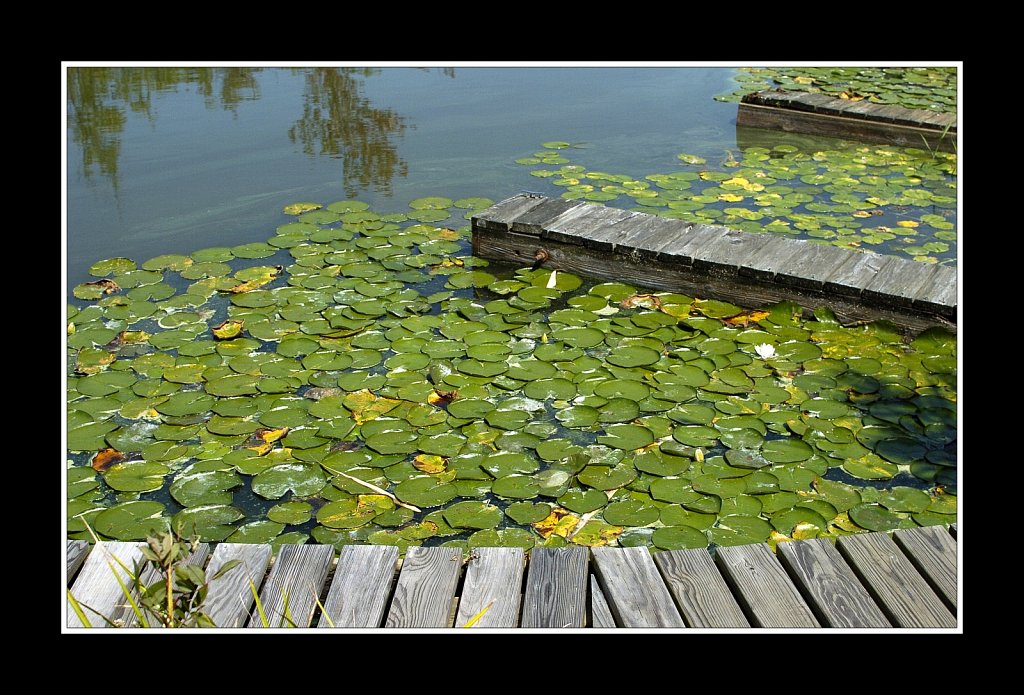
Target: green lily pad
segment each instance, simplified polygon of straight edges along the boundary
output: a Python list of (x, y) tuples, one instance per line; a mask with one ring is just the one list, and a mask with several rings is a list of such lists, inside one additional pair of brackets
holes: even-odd
[(779, 439), (766, 441), (761, 449), (761, 455), (769, 461), (776, 464), (801, 462), (810, 458), (814, 453), (813, 448), (802, 440), (789, 438), (791, 439)]
[(242, 485), (242, 480), (234, 471), (218, 470), (208, 470), (204, 471), (187, 473), (176, 478), (169, 488), (169, 494), (184, 507), (217, 504), (223, 505), (232, 503), (233, 494), (231, 490)]
[(401, 501), (420, 507), (433, 507), (442, 505), (454, 498), (458, 494), (456, 489), (451, 483), (441, 483), (435, 478), (427, 476), (409, 478), (395, 485), (394, 493)]
[(583, 514), (600, 509), (608, 504), (608, 498), (605, 494), (594, 489), (589, 489), (584, 491), (574, 491), (565, 493), (557, 499), (558, 504), (563, 507), (579, 514)]
[(507, 498), (516, 499), (527, 499), (535, 496), (539, 493), (540, 485), (532, 478), (527, 476), (514, 474), (502, 477), (495, 480), (492, 485), (492, 492), (496, 495)]
[(509, 505), (505, 510), (505, 514), (515, 522), (524, 525), (536, 523), (548, 517), (551, 511), (551, 505), (546, 503), (516, 502)]
[(637, 472), (632, 466), (620, 465), (614, 467), (599, 465), (589, 465), (576, 475), (581, 484), (599, 490), (611, 490), (621, 488), (633, 481), (637, 476)]
[(317, 494), (328, 483), (319, 466), (299, 463), (286, 463), (267, 468), (255, 476), (252, 481), (252, 489), (254, 493), (266, 499), (279, 499), (290, 491), (296, 496), (303, 497)]
[(312, 505), (307, 502), (293, 500), (278, 504), (270, 508), (267, 512), (268, 519), (278, 523), (292, 525), (297, 525), (306, 523), (312, 516)]
[(620, 423), (629, 422), (639, 417), (640, 411), (640, 406), (638, 402), (627, 398), (612, 398), (599, 408), (599, 421), (603, 423)]
[(654, 437), (650, 430), (642, 426), (626, 424), (605, 426), (606, 435), (598, 436), (597, 442), (616, 449), (633, 450), (645, 447), (654, 442)]
[(861, 495), (854, 487), (837, 482), (818, 478), (814, 483), (814, 488), (823, 499), (831, 504), (839, 512), (844, 512), (861, 503)]
[(189, 507), (177, 513), (172, 520), (172, 526), (186, 536), (198, 535), (203, 541), (214, 542), (223, 541), (235, 531), (234, 523), (244, 518), (244, 513), (235, 507), (224, 505), (206, 505), (195, 507)]
[(931, 498), (925, 491), (907, 487), (894, 487), (887, 493), (879, 495), (878, 504), (894, 512), (908, 512), (912, 513), (921, 512), (929, 509), (931, 502)]
[(679, 526), (666, 526), (655, 530), (651, 537), (651, 542), (658, 548), (665, 550), (698, 549), (707, 547), (709, 543), (708, 536), (704, 532), (689, 526), (681, 525)]
[(564, 427), (571, 428), (587, 428), (592, 426), (597, 423), (601, 412), (596, 408), (584, 405), (575, 405), (556, 411), (555, 416)]
[(279, 523), (267, 520), (260, 520), (241, 525), (229, 536), (225, 540), (225, 542), (234, 543), (266, 544), (277, 538), (284, 528), (284, 524)]
[(549, 379), (537, 379), (526, 384), (523, 389), (523, 393), (528, 397), (538, 400), (546, 400), (550, 399), (561, 400), (567, 400), (574, 397), (577, 392), (576, 385), (566, 379), (558, 378), (553, 378)]
[(468, 548), (487, 547), (516, 547), (528, 549), (534, 547), (538, 538), (533, 534), (523, 529), (510, 528), (498, 530), (488, 529), (479, 531), (470, 536), (467, 542)]
[(804, 507), (795, 507), (788, 510), (777, 512), (771, 516), (771, 523), (774, 528), (785, 535), (791, 535), (795, 527), (800, 524), (810, 524), (815, 526), (823, 531), (827, 530), (828, 526), (827, 521), (817, 512), (811, 509)]
[(637, 500), (629, 500), (620, 502), (614, 502), (605, 507), (602, 513), (606, 522), (618, 526), (646, 526), (653, 523), (659, 519), (660, 514), (657, 508)]
[(851, 520), (859, 526), (870, 531), (886, 532), (897, 529), (901, 526), (903, 518), (895, 513), (877, 504), (862, 504), (850, 509), (848, 513)]
[(113, 465), (104, 472), (103, 477), (106, 484), (115, 490), (126, 492), (147, 492), (160, 489), (163, 485), (165, 475), (170, 472), (170, 467), (154, 461), (139, 460), (137, 461), (127, 461)]
[(756, 516), (738, 514), (722, 515), (715, 526), (709, 530), (710, 540), (719, 546), (742, 545), (765, 542), (769, 537), (772, 530), (772, 525), (763, 519)]
[(96, 514), (91, 523), (95, 531), (102, 536), (122, 541), (143, 540), (151, 533), (168, 530), (168, 519), (162, 515), (165, 507), (162, 503), (151, 501), (129, 501), (110, 508)]
[(466, 528), (485, 529), (494, 528), (502, 522), (503, 512), (497, 506), (475, 501), (466, 501), (454, 504), (443, 511), (444, 518), (452, 528)]
[(868, 480), (886, 480), (895, 476), (898, 472), (898, 466), (870, 453), (869, 453), (856, 460), (847, 460), (843, 462), (842, 467), (846, 472), (855, 477)]

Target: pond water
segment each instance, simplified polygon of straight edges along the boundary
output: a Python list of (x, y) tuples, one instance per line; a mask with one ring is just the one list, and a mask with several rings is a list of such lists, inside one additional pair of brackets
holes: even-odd
[[(491, 201), (529, 189), (757, 230), (770, 221), (780, 231), (946, 263), (955, 263), (955, 157), (735, 130), (735, 105), (713, 99), (735, 88), (732, 68), (482, 68), (426, 69), (90, 68), (68, 72), (67, 274), (69, 309), (69, 534), (85, 537), (79, 517), (95, 521), (110, 537), (136, 538), (150, 516), (180, 513), (212, 540), (304, 539), (310, 531), (321, 542), (463, 542), (475, 532), (477, 544), (554, 542), (649, 544), (669, 548), (882, 529), (955, 520), (956, 464), (956, 340), (929, 333), (908, 346), (886, 327), (841, 328), (824, 312), (805, 322), (784, 305), (754, 315), (724, 303), (552, 274), (493, 267), (467, 256), (466, 217)], [(107, 274), (120, 286), (81, 285)], [(861, 227), (875, 207), (885, 208), (866, 233)], [(385, 491), (375, 495), (344, 471)], [(929, 228), (925, 241), (907, 237)]]
[(566, 138), (588, 143), (594, 167), (645, 174), (663, 169), (681, 150), (717, 152), (735, 147), (735, 105), (713, 101), (714, 96), (732, 89), (732, 69), (585, 68), (323, 69), (193, 68), (111, 69), (70, 72), (68, 111), (68, 279), (71, 286), (87, 279), (86, 268), (98, 259), (120, 254), (138, 259), (210, 245), (262, 240), (281, 207), (295, 201), (357, 197), (378, 209), (402, 210), (414, 198), (438, 193), (454, 198), (483, 195), (499, 200), (539, 184), (513, 160), (537, 150), (541, 142)]

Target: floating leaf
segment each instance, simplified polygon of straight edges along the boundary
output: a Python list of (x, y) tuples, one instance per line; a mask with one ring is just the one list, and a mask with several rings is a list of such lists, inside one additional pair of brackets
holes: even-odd
[(206, 505), (186, 508), (175, 515), (171, 523), (175, 529), (179, 529), (184, 536), (198, 535), (201, 540), (212, 542), (223, 541), (235, 531), (235, 527), (230, 525), (244, 518), (244, 513), (235, 507), (224, 505)]
[(652, 543), (657, 547), (663, 550), (698, 549), (707, 547), (709, 542), (706, 534), (690, 526), (667, 526), (655, 530), (651, 538)]
[(113, 489), (124, 492), (147, 492), (160, 489), (163, 485), (165, 476), (170, 470), (169, 466), (153, 461), (138, 460), (140, 461), (126, 461), (110, 466), (104, 474), (104, 482)]
[(443, 511), (443, 516), (446, 522), (454, 528), (470, 528), (481, 529), (494, 528), (501, 522), (503, 515), (502, 511), (494, 505), (473, 501), (455, 503)]
[(93, 528), (100, 535), (122, 541), (143, 540), (150, 534), (166, 530), (168, 526), (168, 518), (161, 516), (166, 507), (161, 503), (153, 501), (130, 501), (115, 506), (96, 514), (92, 521)]
[(871, 531), (887, 532), (900, 527), (903, 518), (893, 512), (875, 504), (862, 504), (850, 509), (848, 513), (850, 518), (859, 526)]
[(298, 463), (286, 463), (268, 468), (261, 472), (252, 479), (252, 489), (254, 493), (266, 499), (279, 499), (290, 491), (296, 496), (301, 497), (317, 494), (328, 482), (318, 466)]

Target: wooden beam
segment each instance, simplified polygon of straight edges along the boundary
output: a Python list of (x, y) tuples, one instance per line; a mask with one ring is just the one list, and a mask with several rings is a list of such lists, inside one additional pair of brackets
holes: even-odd
[(560, 548), (535, 548), (531, 550), (521, 621), (521, 627), (538, 628), (569, 628), (584, 627), (586, 623), (588, 548), (571, 546)]

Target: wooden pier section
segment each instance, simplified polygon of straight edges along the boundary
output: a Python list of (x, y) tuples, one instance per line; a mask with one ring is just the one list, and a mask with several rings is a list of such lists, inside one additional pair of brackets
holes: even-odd
[(915, 331), (939, 324), (955, 330), (957, 307), (957, 270), (950, 267), (774, 235), (744, 232), (717, 225), (694, 224), (655, 215), (525, 193), (501, 201), (472, 217), (473, 254), (479, 257), (532, 266), (541, 249), (547, 256), (543, 266), (589, 276), (728, 301), (752, 309), (788, 299), (810, 310), (825, 305), (845, 322), (885, 319)]
[(737, 127), (756, 127), (917, 148), (927, 147), (932, 150), (955, 152), (957, 137), (956, 114), (873, 103), (865, 99), (851, 100), (833, 97), (825, 94), (799, 91), (766, 90), (745, 95), (737, 109)]
[[(256, 587), (269, 627), (336, 628), (487, 628), (565, 629), (576, 628), (958, 628), (956, 527), (935, 526), (847, 536), (781, 543), (774, 554), (766, 544), (720, 547), (712, 554), (706, 549), (651, 552), (645, 547), (494, 548), (410, 547), (401, 563), (395, 546), (344, 546), (337, 555), (331, 545), (281, 545), (273, 559), (270, 545), (218, 544), (214, 550), (203, 544), (190, 561), (207, 566), (208, 576), (231, 558), (242, 562), (211, 584), (204, 608), (218, 627), (263, 628), (252, 593)], [(113, 573), (125, 574), (113, 557), (130, 567), (141, 558), (140, 543), (67, 541), (68, 586), (76, 600), (91, 607), (86, 613), (92, 627), (106, 627), (100, 613), (127, 627), (138, 627)], [(84, 627), (68, 605), (66, 627)]]

